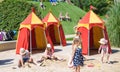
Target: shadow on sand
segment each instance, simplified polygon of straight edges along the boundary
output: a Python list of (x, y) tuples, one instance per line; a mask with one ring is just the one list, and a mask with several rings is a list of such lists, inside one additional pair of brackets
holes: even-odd
[(110, 61), (111, 64), (119, 63), (119, 61)]
[[(34, 49), (32, 52), (32, 54), (40, 53), (44, 53), (45, 49), (40, 50), (38, 49)], [(58, 52), (63, 50), (61, 49), (55, 49), (54, 53), (55, 52)]]
[(34, 49), (33, 51), (32, 49), (32, 54), (40, 53), (44, 53), (45, 49)]
[(11, 62), (15, 59), (8, 59), (4, 60), (0, 60), (0, 65), (4, 65), (11, 64), (14, 62)]
[(72, 45), (72, 43), (67, 43), (67, 47), (69, 45)]
[(116, 53), (120, 51), (118, 50), (113, 50), (112, 48), (112, 53)]
[(62, 49), (55, 49), (55, 53), (56, 52), (62, 51)]

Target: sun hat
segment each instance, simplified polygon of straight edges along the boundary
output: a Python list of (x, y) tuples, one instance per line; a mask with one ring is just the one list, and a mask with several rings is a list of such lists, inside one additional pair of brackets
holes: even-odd
[(51, 45), (49, 44), (47, 44), (47, 48), (51, 48)]
[(101, 38), (99, 42), (99, 43), (104, 44), (106, 44), (108, 42), (105, 38)]
[(20, 48), (20, 54), (22, 55), (26, 53), (26, 50), (24, 48)]

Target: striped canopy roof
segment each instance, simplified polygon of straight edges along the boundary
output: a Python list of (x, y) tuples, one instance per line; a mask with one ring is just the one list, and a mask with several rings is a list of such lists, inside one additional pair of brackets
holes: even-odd
[(43, 23), (41, 19), (32, 11), (21, 24), (20, 27), (20, 28), (25, 27), (29, 28), (30, 29), (31, 29), (31, 25), (43, 25)]
[(99, 26), (103, 28), (104, 28), (104, 21), (97, 16), (91, 9), (81, 20), (80, 19), (77, 27), (87, 27), (85, 28), (89, 29), (94, 26)]
[(53, 15), (51, 11), (44, 17), (44, 19), (42, 21), (48, 24), (53, 23), (57, 23), (58, 25), (60, 21), (57, 19), (59, 18), (57, 18)]

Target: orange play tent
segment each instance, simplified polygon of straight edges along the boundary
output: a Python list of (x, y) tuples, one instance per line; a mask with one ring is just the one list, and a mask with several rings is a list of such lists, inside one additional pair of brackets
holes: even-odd
[(48, 42), (51, 44), (52, 48), (52, 50), (54, 50), (52, 42), (50, 41), (51, 40), (46, 38), (50, 38), (46, 36), (44, 23), (38, 18), (34, 12), (34, 9), (26, 18), (20, 25), (19, 32), (18, 31), (18, 36), (16, 46), (16, 54), (19, 54), (20, 48), (24, 48), (31, 51), (34, 49), (45, 49)]
[(86, 15), (80, 20), (79, 21), (77, 27), (77, 31), (81, 32), (82, 46), (82, 53), (86, 55), (89, 55), (97, 53), (99, 51), (97, 51), (100, 45), (101, 44), (97, 41), (99, 41), (101, 37), (102, 39), (103, 37), (107, 39), (108, 40), (109, 52), (111, 52), (111, 49), (109, 39), (107, 34), (106, 27), (104, 24), (104, 21), (97, 16), (91, 9), (87, 14), (86, 12)]
[(48, 32), (49, 37), (50, 35), (51, 41), (52, 41), (54, 45), (58, 45), (62, 44), (62, 46), (66, 46), (66, 41), (63, 29), (61, 23), (60, 25), (60, 21), (51, 13), (53, 12), (49, 12), (44, 18), (42, 21), (45, 23), (46, 29)]

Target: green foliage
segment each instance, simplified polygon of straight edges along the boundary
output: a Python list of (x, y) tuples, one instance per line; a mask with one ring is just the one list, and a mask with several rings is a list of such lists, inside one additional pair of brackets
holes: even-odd
[(71, 0), (74, 4), (75, 5), (81, 8), (86, 11), (89, 11), (90, 7), (90, 5), (92, 5), (98, 9), (93, 11), (96, 13), (102, 15), (106, 14), (106, 13), (111, 5), (112, 3), (113, 5), (113, 0)]
[(67, 41), (72, 41), (73, 39), (73, 37), (69, 38), (66, 38)]
[[(35, 7), (37, 10), (37, 7), (35, 5), (28, 3), (27, 2), (22, 0), (23, 1), (19, 0), (5, 0), (1, 3), (0, 4), (0, 29), (7, 30), (18, 30), (19, 28), (20, 23), (22, 22), (31, 11), (31, 7)], [(40, 17), (40, 12), (37, 11), (37, 13)]]
[(107, 14), (108, 16), (106, 24), (107, 26), (109, 36), (110, 40), (110, 41), (113, 46), (120, 47), (120, 3), (117, 3), (111, 7)]
[(71, 1), (75, 6), (80, 7), (80, 0), (71, 0)]

